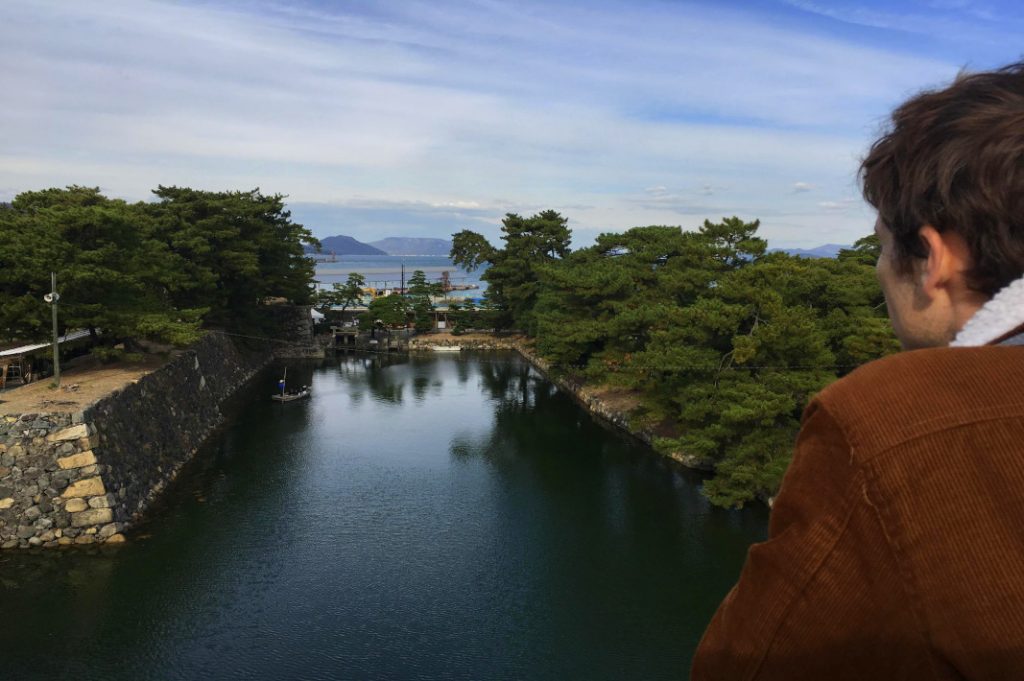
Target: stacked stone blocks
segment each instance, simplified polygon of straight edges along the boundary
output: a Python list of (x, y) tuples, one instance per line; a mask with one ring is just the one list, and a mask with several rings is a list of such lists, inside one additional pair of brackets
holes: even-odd
[(196, 345), (174, 357), (160, 369), (74, 413), (19, 414), (0, 417), (0, 548), (8, 549), (125, 542), (123, 531), (138, 519), (216, 427), (224, 421), (221, 404), (272, 359), (271, 348), (240, 351), (227, 336), (210, 333)]
[(81, 414), (54, 414), (7, 415), (0, 424), (0, 547), (5, 548), (123, 542), (123, 509), (119, 507), (117, 490), (109, 493), (103, 479), (104, 470), (94, 451), (98, 444), (96, 426), (82, 421)]

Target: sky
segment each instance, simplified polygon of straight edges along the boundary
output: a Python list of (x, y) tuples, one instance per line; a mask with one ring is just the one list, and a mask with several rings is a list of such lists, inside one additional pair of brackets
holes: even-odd
[(260, 190), (285, 196), (294, 218), (322, 237), (344, 233), (366, 242), (390, 236), (445, 237), (466, 228), (497, 238), (502, 215), (554, 209), (568, 217), (576, 245), (588, 245), (597, 234), (644, 225), (679, 225), (688, 230), (728, 215), (761, 220), (761, 234), (776, 248), (847, 244), (870, 232), (874, 217), (859, 195), (856, 166), (894, 106), (918, 91), (947, 84), (961, 69), (984, 70), (1023, 58), (1024, 10), (1009, 1), (929, 0), (855, 3), (844, 0), (749, 0), (744, 2), (435, 0), (247, 2), (129, 0), (5, 0), (0, 41), (0, 202), (27, 190), (75, 184), (100, 187), (110, 197), (147, 201), (158, 184), (214, 190)]

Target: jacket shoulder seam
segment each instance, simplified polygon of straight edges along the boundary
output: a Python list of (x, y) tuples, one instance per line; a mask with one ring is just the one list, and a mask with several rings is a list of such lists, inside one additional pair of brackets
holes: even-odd
[(954, 422), (947, 422), (942, 427), (932, 428), (927, 426), (943, 421), (942, 417), (938, 417), (921, 422), (913, 426), (914, 432), (905, 433), (901, 437), (873, 450), (869, 448), (861, 448), (860, 462), (867, 463), (888, 454), (904, 445), (930, 436), (934, 436), (972, 426), (1000, 421), (1006, 421), (1024, 418), (1024, 403), (995, 408), (980, 408), (961, 412), (962, 417)]

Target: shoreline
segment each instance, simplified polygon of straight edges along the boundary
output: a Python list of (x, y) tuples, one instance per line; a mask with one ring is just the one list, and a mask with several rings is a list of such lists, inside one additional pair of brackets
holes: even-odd
[(711, 472), (714, 468), (711, 462), (679, 452), (662, 452), (654, 448), (655, 433), (647, 429), (633, 427), (630, 421), (630, 413), (639, 405), (638, 396), (634, 391), (575, 383), (553, 374), (549, 363), (534, 352), (531, 344), (524, 336), (517, 334), (504, 337), (487, 334), (467, 334), (458, 336), (447, 334), (415, 335), (409, 342), (409, 352), (432, 352), (436, 348), (459, 348), (472, 351), (514, 350), (549, 380), (571, 397), (590, 414), (647, 445), (654, 453), (671, 459), (689, 469), (704, 472)]
[[(123, 532), (141, 521), (154, 501), (213, 432), (223, 425), (225, 417), (220, 406), (276, 357), (322, 359), (322, 348), (279, 347), (242, 350), (226, 336), (214, 332), (157, 368), (149, 367), (141, 376), (131, 376), (97, 400), (60, 409), (6, 415), (0, 419), (0, 549), (124, 542)], [(668, 457), (688, 469), (710, 473), (712, 464), (679, 452), (662, 452), (653, 446), (657, 433), (631, 424), (631, 415), (640, 404), (637, 391), (582, 383), (554, 374), (549, 363), (535, 352), (531, 342), (522, 335), (467, 334), (456, 336), (447, 333), (413, 336), (408, 350), (416, 354), (435, 351), (513, 351), (600, 421), (648, 446), (655, 454)]]

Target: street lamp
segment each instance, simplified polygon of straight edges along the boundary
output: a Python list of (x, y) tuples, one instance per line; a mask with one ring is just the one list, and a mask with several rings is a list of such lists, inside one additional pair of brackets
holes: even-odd
[(51, 292), (44, 295), (44, 301), (51, 305), (52, 315), (53, 355), (54, 375), (54, 387), (60, 387), (59, 345), (57, 313), (58, 302), (60, 297), (56, 289), (56, 276), (55, 272), (51, 272)]

